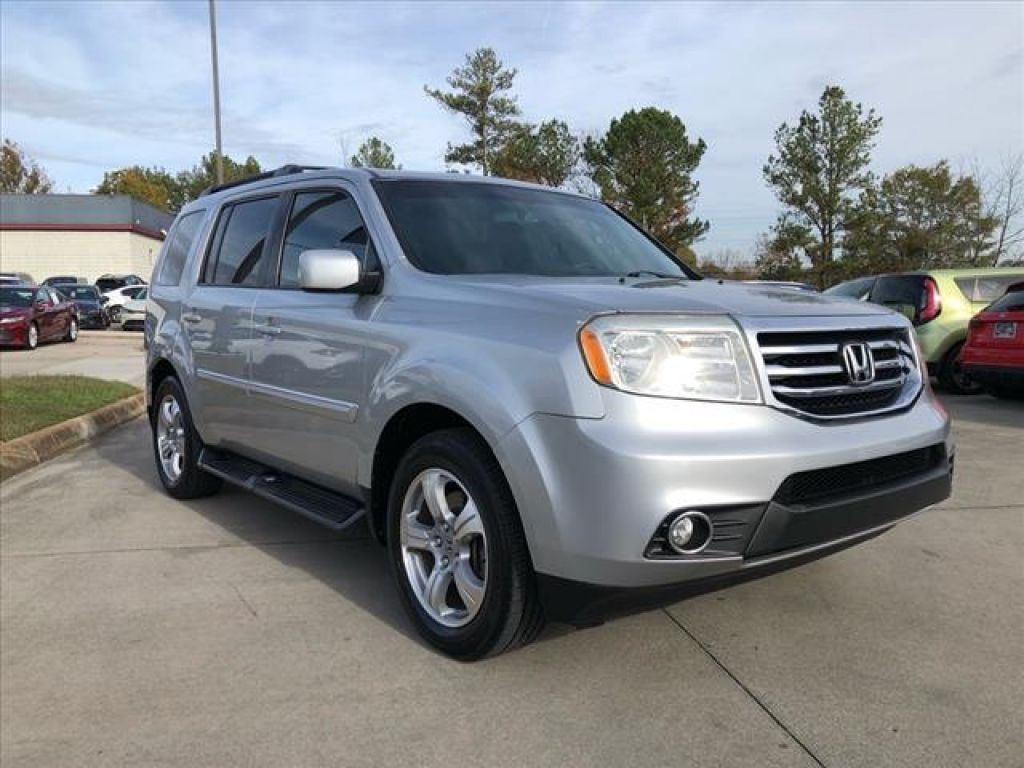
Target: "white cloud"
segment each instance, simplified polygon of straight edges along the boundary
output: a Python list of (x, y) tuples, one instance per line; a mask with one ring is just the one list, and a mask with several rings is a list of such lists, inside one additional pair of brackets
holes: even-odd
[[(759, 176), (778, 124), (813, 106), (824, 84), (837, 83), (885, 118), (875, 158), (880, 172), (906, 163), (975, 157), (990, 164), (1006, 152), (1024, 150), (1024, 6), (1012, 4), (836, 3), (809, 4), (573, 3), (252, 3), (218, 2), (225, 146), (232, 156), (256, 155), (265, 165), (289, 162), (335, 163), (371, 132), (387, 139), (406, 168), (441, 169), (445, 144), (464, 138), (464, 125), (425, 97), (423, 84), (439, 85), (468, 50), (491, 44), (508, 64), (518, 67), (517, 91), (527, 119), (564, 118), (578, 131), (597, 132), (624, 109), (653, 105), (679, 113), (693, 137), (702, 136), (710, 146), (698, 174), (702, 191), (697, 212), (713, 222), (702, 252), (728, 247), (746, 250), (774, 218), (776, 204)], [(5, 3), (0, 4), (3, 134), (19, 141), (46, 164), (61, 188), (90, 189), (107, 168), (136, 163), (176, 169), (190, 165), (213, 144), (206, 3)]]

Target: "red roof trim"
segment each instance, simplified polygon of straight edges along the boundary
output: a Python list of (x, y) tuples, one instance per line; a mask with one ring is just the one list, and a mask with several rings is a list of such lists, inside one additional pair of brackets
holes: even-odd
[(141, 226), (128, 224), (99, 224), (77, 223), (58, 224), (50, 223), (0, 223), (0, 230), (21, 231), (56, 231), (79, 232), (130, 232), (161, 241), (164, 241), (164, 234)]

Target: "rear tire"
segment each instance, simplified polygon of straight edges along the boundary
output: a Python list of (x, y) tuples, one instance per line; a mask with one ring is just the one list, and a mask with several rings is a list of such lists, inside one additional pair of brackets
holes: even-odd
[(26, 332), (25, 348), (28, 350), (34, 350), (38, 347), (39, 341), (39, 333), (38, 326), (35, 322), (31, 322)]
[(176, 378), (169, 376), (158, 385), (153, 401), (153, 409), (151, 421), (152, 439), (157, 472), (165, 489), (172, 497), (180, 499), (192, 499), (207, 496), (217, 492), (222, 486), (222, 480), (205, 472), (198, 466), (198, 460), (203, 444), (195, 428), (182, 387)]
[(78, 322), (75, 318), (71, 318), (68, 327), (67, 332), (65, 336), (64, 341), (71, 343), (77, 342), (79, 328), (78, 327)]
[[(455, 428), (432, 433), (415, 442), (404, 455), (393, 478), (388, 501), (388, 550), (402, 603), (421, 636), (432, 646), (455, 659), (473, 660), (507, 651), (533, 641), (545, 623), (519, 515), (505, 476), (486, 443), (470, 428)], [(429, 494), (434, 487), (440, 492), (436, 497)], [(446, 511), (436, 514), (435, 506)]]
[(959, 395), (973, 395), (982, 391), (982, 387), (965, 373), (959, 360), (960, 353), (963, 347), (963, 341), (952, 347), (945, 355), (939, 368), (938, 379), (943, 389), (947, 392)]

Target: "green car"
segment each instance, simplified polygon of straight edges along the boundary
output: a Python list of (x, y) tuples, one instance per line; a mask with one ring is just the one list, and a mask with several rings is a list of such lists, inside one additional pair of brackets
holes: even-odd
[(937, 377), (945, 390), (960, 394), (968, 394), (980, 391), (980, 387), (962, 372), (958, 360), (959, 354), (967, 335), (968, 323), (973, 316), (1002, 295), (1010, 284), (1024, 280), (1024, 269), (1004, 267), (964, 269), (943, 269), (909, 273), (863, 277), (838, 284), (827, 290), (826, 294), (881, 304), (905, 315), (914, 323), (919, 343), (931, 374)]

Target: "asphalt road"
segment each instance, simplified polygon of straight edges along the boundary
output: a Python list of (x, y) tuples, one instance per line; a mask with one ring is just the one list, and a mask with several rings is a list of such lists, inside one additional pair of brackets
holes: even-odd
[(1024, 407), (982, 397), (952, 401), (959, 445), (954, 498), (869, 543), (791, 572), (580, 632), (553, 626), (532, 647), (471, 666), (438, 657), (414, 638), (391, 585), (383, 551), (360, 534), (341, 537), (242, 492), (230, 491), (202, 502), (179, 503), (158, 492), (145, 423), (137, 422), (0, 486), (0, 762), (4, 767), (121, 765), (198, 766), (593, 766), (1022, 766), (1024, 738)]
[(0, 348), (0, 376), (21, 375), (82, 375), (105, 379), (115, 379), (139, 386), (144, 386), (145, 376), (143, 353), (143, 335), (139, 332), (107, 330), (103, 331), (81, 331), (77, 343), (46, 343), (31, 351), (19, 349)]

